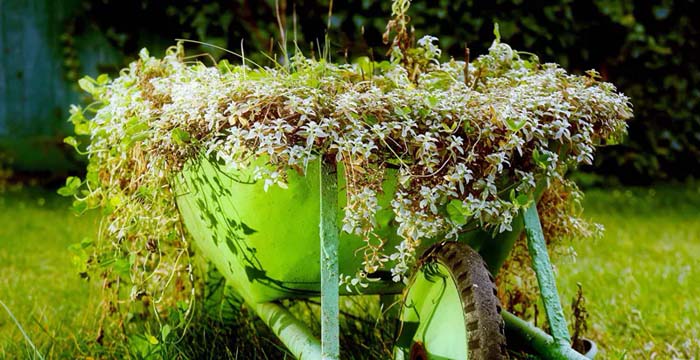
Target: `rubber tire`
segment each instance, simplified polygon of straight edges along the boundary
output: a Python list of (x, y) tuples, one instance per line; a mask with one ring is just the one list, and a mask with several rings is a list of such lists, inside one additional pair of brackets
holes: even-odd
[(463, 308), (465, 327), (468, 339), (468, 360), (498, 360), (509, 359), (506, 344), (504, 320), (500, 314), (501, 307), (493, 277), (488, 270), (484, 261), (478, 253), (465, 244), (456, 242), (442, 242), (431, 247), (424, 254), (421, 263), (439, 262), (447, 268), (458, 290)]

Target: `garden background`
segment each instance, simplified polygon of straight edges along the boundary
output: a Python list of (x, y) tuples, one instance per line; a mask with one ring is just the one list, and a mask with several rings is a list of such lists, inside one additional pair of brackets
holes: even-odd
[[(537, 54), (543, 62), (557, 62), (574, 73), (595, 69), (632, 99), (635, 115), (623, 144), (599, 149), (595, 164), (572, 175), (587, 190), (586, 215), (606, 226), (606, 236), (595, 243), (572, 243), (579, 255), (576, 261), (561, 258), (559, 281), (566, 306), (576, 291), (576, 283), (582, 283), (589, 303), (591, 337), (604, 349), (603, 358), (700, 358), (700, 314), (696, 284), (700, 279), (700, 187), (696, 179), (700, 173), (700, 4), (695, 1), (568, 0), (527, 2), (519, 0), (475, 1), (413, 1), (410, 13), (417, 37), (428, 34), (439, 37), (444, 59), (462, 59), (467, 45), (473, 58), (484, 53), (493, 39), (493, 24), (498, 22), (502, 39), (517, 49)], [(9, 309), (0, 309), (0, 358), (35, 356), (27, 336), (47, 358), (90, 356), (95, 335), (90, 327), (94, 313), (89, 300), (95, 293), (94, 284), (82, 281), (70, 262), (75, 253), (69, 246), (93, 235), (96, 217), (77, 218), (67, 210), (70, 204), (53, 194), (66, 175), (79, 173), (84, 163), (62, 139), (73, 131), (67, 120), (69, 104), (84, 101), (76, 82), (83, 74), (115, 73), (145, 47), (158, 56), (177, 39), (188, 39), (246, 53), (253, 60), (265, 61), (265, 54), (279, 55), (280, 25), (305, 53), (314, 54), (325, 34), (329, 1), (229, 1), (0, 0), (0, 224), (0, 299)], [(333, 61), (351, 62), (362, 56), (383, 59), (387, 49), (381, 41), (391, 2), (389, 1), (334, 1), (330, 34)], [(225, 52), (207, 45), (189, 44), (189, 53), (207, 53), (217, 60), (228, 57)], [(230, 339), (220, 345), (233, 353), (240, 344)], [(281, 354), (275, 345), (263, 346), (272, 358)], [(192, 341), (211, 341), (209, 337), (194, 332)], [(196, 348), (181, 350), (192, 357)]]

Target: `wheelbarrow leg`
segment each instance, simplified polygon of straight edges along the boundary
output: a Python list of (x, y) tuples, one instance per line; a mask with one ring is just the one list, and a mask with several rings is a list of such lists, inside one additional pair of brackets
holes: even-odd
[[(524, 219), (528, 248), (532, 261), (532, 266), (536, 273), (542, 300), (552, 336), (540, 342), (539, 352), (551, 359), (586, 359), (584, 356), (571, 349), (569, 333), (556, 286), (555, 279), (535, 203), (534, 203), (525, 212)], [(508, 327), (522, 330), (526, 328), (519, 322), (514, 321), (513, 316), (503, 315)], [(539, 345), (535, 341), (533, 345)]]
[(320, 179), (320, 209), (321, 217), (320, 221), (321, 257), (320, 261), (321, 271), (321, 349), (323, 360), (339, 360), (339, 286), (338, 253), (338, 235), (337, 218), (338, 208), (337, 199), (338, 195), (337, 180), (337, 169), (335, 164), (328, 164), (321, 160), (322, 168)]

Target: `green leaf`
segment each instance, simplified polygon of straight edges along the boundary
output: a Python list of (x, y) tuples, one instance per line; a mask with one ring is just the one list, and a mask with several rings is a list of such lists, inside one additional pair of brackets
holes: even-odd
[(171, 133), (172, 140), (177, 144), (182, 145), (190, 141), (191, 138), (189, 133), (187, 131), (180, 129), (182, 128), (177, 127), (172, 130)]
[(85, 155), (88, 153), (86, 152), (84, 152), (79, 149), (79, 144), (78, 140), (74, 137), (73, 136), (69, 136), (65, 138), (64, 137), (64, 142), (74, 148), (74, 149), (78, 154)]
[(75, 195), (75, 191), (64, 186), (64, 187), (59, 188), (57, 191), (58, 194), (62, 196), (66, 196), (66, 197)]
[(227, 59), (222, 59), (224, 60), (219, 61), (217, 65), (217, 67), (222, 74), (230, 73), (233, 68), (234, 68)]
[(71, 136), (67, 136), (69, 137), (64, 138), (64, 143), (65, 143), (72, 146), (77, 148), (78, 144), (78, 142), (76, 138)]
[(88, 272), (88, 264), (89, 256), (87, 252), (78, 244), (73, 244), (68, 248), (71, 252), (71, 262), (78, 272), (82, 275)]
[(431, 109), (435, 107), (439, 103), (439, 99), (434, 95), (429, 95), (426, 100), (428, 104)]
[(80, 214), (81, 214), (86, 211), (88, 206), (87, 201), (83, 200), (74, 200), (72, 204), (72, 208), (75, 213)]
[(80, 123), (75, 123), (74, 126), (74, 132), (78, 135), (90, 135), (90, 127), (88, 122), (84, 122)]
[(108, 215), (110, 214), (123, 203), (122, 197), (120, 195), (116, 195), (112, 197), (111, 197), (106, 203), (103, 208), (102, 211), (104, 215)]
[(140, 186), (137, 190), (140, 196), (144, 198), (150, 198), (152, 197), (153, 191), (152, 189), (146, 186)]
[(85, 120), (84, 116), (83, 109), (79, 106), (72, 105), (69, 111), (71, 115), (68, 120), (73, 123), (73, 124), (81, 122)]
[(71, 115), (68, 120), (74, 125), (75, 133), (78, 135), (90, 135), (90, 124), (84, 115), (84, 111), (81, 107), (73, 105), (70, 109), (70, 113)]
[(91, 77), (87, 76), (86, 76), (81, 79), (78, 82), (79, 87), (86, 92), (94, 96), (97, 90), (95, 86), (95, 82)]
[(515, 199), (517, 204), (523, 207), (527, 206), (529, 204), (530, 200), (529, 196), (528, 196), (525, 194), (520, 194)]
[(474, 128), (470, 122), (464, 122), (463, 125), (463, 130), (464, 130), (466, 134), (471, 134), (474, 130)]
[(547, 167), (549, 158), (549, 154), (545, 153), (541, 153), (537, 148), (534, 150), (532, 154), (535, 164), (544, 169)]
[(109, 201), (109, 204), (114, 207), (116, 208), (117, 207), (123, 203), (122, 197), (118, 195), (114, 195), (116, 196), (111, 197)]
[(96, 81), (97, 85), (102, 86), (102, 85), (106, 85), (109, 81), (110, 79), (108, 74), (101, 74), (97, 77)]
[(511, 131), (516, 132), (523, 128), (526, 123), (526, 119), (522, 119), (520, 122), (516, 122), (513, 118), (508, 117), (507, 119), (506, 117), (506, 124)]
[(373, 72), (373, 64), (370, 58), (366, 56), (361, 56), (363, 57), (358, 57), (355, 62), (360, 68), (365, 76), (371, 76)]
[(446, 209), (449, 219), (459, 225), (463, 225), (467, 223), (468, 217), (472, 215), (468, 208), (464, 205), (463, 201), (458, 199), (453, 199), (447, 204)]
[(172, 329), (171, 329), (170, 325), (166, 324), (161, 328), (161, 338), (164, 342), (165, 341), (171, 332)]
[(378, 121), (377, 117), (371, 114), (367, 114), (363, 116), (365, 120), (368, 124), (373, 125), (377, 123)]
[(70, 176), (66, 180), (65, 185), (57, 190), (57, 194), (64, 196), (71, 196), (75, 195), (78, 191), (82, 183), (79, 177)]
[(523, 207), (527, 206), (530, 202), (530, 197), (526, 194), (516, 194), (515, 189), (511, 189), (510, 194), (510, 198), (512, 203), (521, 207)]
[(256, 233), (257, 231), (246, 224), (242, 222), (240, 224), (244, 234), (246, 235), (250, 235)]
[(499, 25), (496, 21), (494, 24), (494, 28), (493, 33), (495, 37), (495, 40), (493, 40), (497, 43), (500, 43), (501, 36), (500, 35)]
[(151, 334), (147, 334), (145, 335), (148, 342), (152, 345), (158, 345), (159, 343), (158, 339), (152, 335)]
[(93, 245), (93, 241), (89, 238), (83, 238), (83, 239), (80, 243), (80, 247), (84, 249), (91, 247)]
[(140, 133), (149, 129), (149, 124), (143, 121), (137, 116), (131, 116), (127, 122), (126, 127), (126, 134), (131, 135)]
[(394, 108), (394, 112), (400, 117), (404, 118), (408, 118), (411, 112), (411, 108), (407, 106), (403, 106), (405, 107), (396, 107)]
[(68, 250), (72, 252), (77, 253), (81, 252), (83, 249), (80, 243), (73, 243), (68, 246)]
[(139, 58), (143, 61), (147, 61), (150, 56), (149, 52), (146, 48), (142, 48), (139, 52)]
[(114, 261), (113, 266), (114, 271), (118, 274), (124, 276), (128, 276), (130, 271), (131, 267), (128, 260), (126, 259), (119, 258)]
[(441, 71), (433, 71), (422, 76), (426, 79), (431, 79), (426, 82), (427, 89), (432, 90), (445, 90), (449, 89), (454, 82), (453, 78), (447, 72)]
[(91, 171), (89, 169), (86, 175), (86, 180), (90, 186), (95, 187), (99, 186), (99, 176), (97, 171)]
[(381, 209), (376, 213), (375, 217), (377, 224), (377, 228), (379, 229), (388, 227), (391, 221), (395, 218), (395, 214), (391, 208), (387, 209)]
[(385, 60), (377, 63), (375, 61), (374, 65), (376, 69), (383, 73), (388, 71), (395, 65), (390, 62)]

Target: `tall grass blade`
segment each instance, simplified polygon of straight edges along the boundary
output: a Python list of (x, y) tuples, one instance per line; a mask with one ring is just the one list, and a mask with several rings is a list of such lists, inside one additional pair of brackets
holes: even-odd
[(17, 327), (20, 331), (27, 342), (32, 348), (36, 354), (39, 358), (39, 359), (44, 360), (44, 358), (33, 343), (19, 322), (6, 304), (1, 300), (0, 299), (0, 304), (6, 311)]

